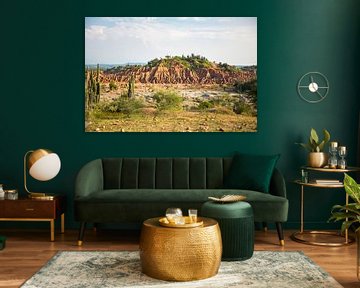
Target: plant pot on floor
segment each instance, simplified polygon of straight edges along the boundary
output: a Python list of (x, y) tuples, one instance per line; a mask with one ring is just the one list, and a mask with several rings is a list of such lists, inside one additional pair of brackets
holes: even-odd
[(310, 152), (308, 156), (308, 165), (309, 167), (318, 168), (324, 167), (327, 163), (328, 159), (328, 154), (324, 152)]

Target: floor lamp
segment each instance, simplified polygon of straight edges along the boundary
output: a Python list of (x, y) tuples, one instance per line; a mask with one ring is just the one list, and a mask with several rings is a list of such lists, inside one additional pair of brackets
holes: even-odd
[(61, 162), (59, 156), (51, 151), (46, 149), (39, 149), (26, 152), (24, 159), (24, 184), (25, 190), (30, 198), (45, 199), (52, 200), (53, 196), (41, 193), (30, 192), (27, 186), (27, 171), (34, 178), (40, 181), (46, 181), (50, 180), (56, 176), (60, 170)]

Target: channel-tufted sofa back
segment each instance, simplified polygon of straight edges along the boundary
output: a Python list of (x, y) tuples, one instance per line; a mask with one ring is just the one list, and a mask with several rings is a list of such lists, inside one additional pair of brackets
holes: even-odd
[(214, 189), (222, 187), (224, 178), (231, 165), (232, 158), (222, 158), (217, 158), (106, 158), (102, 159), (104, 189)]

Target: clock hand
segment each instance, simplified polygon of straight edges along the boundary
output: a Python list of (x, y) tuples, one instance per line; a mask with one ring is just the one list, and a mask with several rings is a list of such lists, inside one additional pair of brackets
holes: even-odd
[(320, 97), (321, 99), (324, 98), (323, 95), (320, 95), (322, 94), (318, 92), (320, 91), (316, 90), (316, 92)]

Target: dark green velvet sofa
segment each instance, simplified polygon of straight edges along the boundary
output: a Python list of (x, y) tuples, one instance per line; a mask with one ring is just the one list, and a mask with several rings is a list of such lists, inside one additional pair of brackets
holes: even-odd
[(284, 242), (282, 223), (287, 221), (288, 209), (288, 203), (284, 179), (278, 168), (273, 170), (268, 193), (248, 190), (223, 188), (226, 177), (231, 166), (232, 157), (223, 158), (107, 158), (94, 160), (84, 165), (79, 172), (76, 179), (74, 205), (75, 220), (80, 222), (78, 244), (82, 245), (86, 223), (140, 223), (148, 218), (157, 217), (165, 214), (165, 210), (170, 207), (179, 207), (186, 213), (188, 208), (196, 208), (200, 211), (201, 205), (211, 196), (219, 197), (228, 194), (238, 194), (247, 196), (246, 201), (251, 204), (254, 214), (254, 221), (262, 223), (275, 222), (281, 246)]

